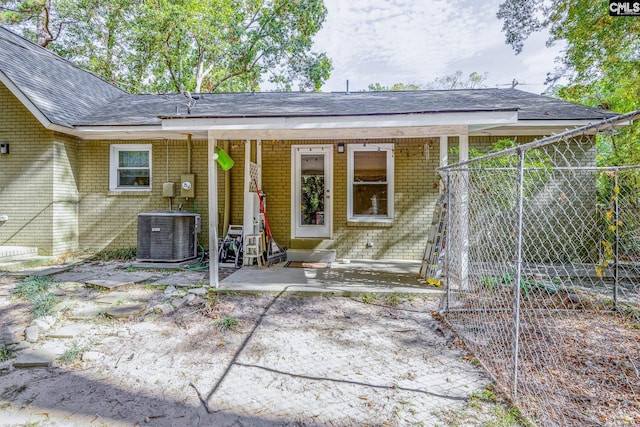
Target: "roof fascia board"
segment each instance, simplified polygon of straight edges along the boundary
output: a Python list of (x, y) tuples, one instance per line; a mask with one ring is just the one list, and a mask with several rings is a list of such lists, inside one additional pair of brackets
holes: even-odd
[[(158, 124), (151, 126), (80, 126), (75, 129), (77, 136), (84, 140), (134, 140), (157, 139), (185, 139), (187, 133), (196, 133), (194, 132), (179, 132), (163, 130)], [(203, 135), (198, 135), (206, 140), (206, 133), (199, 132)]]
[(434, 113), (422, 114), (407, 114), (355, 116), (258, 117), (234, 118), (194, 118), (162, 119), (162, 126), (164, 130), (184, 131), (205, 130), (221, 131), (242, 130), (290, 130), (313, 129), (396, 128), (437, 126), (441, 125), (460, 126), (493, 124), (498, 126), (517, 123), (517, 111), (496, 111), (491, 112)]
[(375, 128), (345, 128), (323, 129), (272, 129), (222, 130), (210, 130), (209, 134), (220, 140), (252, 139), (273, 140), (306, 140), (329, 139), (342, 139), (346, 140), (363, 139), (415, 138), (427, 137), (466, 135), (468, 131), (466, 126), (456, 125), (458, 126), (442, 126)]

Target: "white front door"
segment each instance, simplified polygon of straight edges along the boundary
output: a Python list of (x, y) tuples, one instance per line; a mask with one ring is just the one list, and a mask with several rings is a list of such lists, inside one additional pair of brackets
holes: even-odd
[(304, 145), (302, 146), (292, 146), (292, 230), (293, 238), (330, 238), (332, 227), (332, 165), (333, 145)]

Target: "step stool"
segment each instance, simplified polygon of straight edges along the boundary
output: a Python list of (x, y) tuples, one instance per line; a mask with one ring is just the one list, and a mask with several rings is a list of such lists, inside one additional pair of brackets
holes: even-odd
[(262, 234), (250, 234), (245, 236), (245, 243), (243, 263), (245, 265), (253, 265), (254, 258), (259, 268), (264, 264), (265, 264), (262, 241)]

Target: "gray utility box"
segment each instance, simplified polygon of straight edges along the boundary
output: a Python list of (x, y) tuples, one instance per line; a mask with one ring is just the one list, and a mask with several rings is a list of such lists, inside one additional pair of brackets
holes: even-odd
[(200, 215), (179, 211), (157, 211), (148, 213), (139, 213), (138, 218), (137, 251), (137, 261), (167, 262), (179, 262), (189, 260), (197, 257), (198, 243), (197, 235), (200, 231)]

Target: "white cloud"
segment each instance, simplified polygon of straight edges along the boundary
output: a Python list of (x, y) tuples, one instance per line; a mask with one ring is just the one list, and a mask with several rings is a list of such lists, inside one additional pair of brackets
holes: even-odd
[(344, 91), (347, 78), (352, 90), (362, 90), (372, 83), (378, 82), (384, 85), (390, 85), (397, 82), (425, 84), (437, 77), (453, 73), (459, 69), (468, 74), (473, 71), (488, 72), (490, 81), (510, 81), (517, 76), (542, 82), (546, 73), (553, 70), (553, 59), (557, 54), (536, 42), (531, 52), (527, 51), (528, 43), (523, 54), (516, 57), (509, 46), (505, 45), (500, 22), (495, 16), (500, 0), (467, 1), (453, 0), (324, 0), (328, 11), (327, 22), (316, 38), (315, 50), (326, 51), (333, 62), (334, 68), (331, 78), (322, 89), (326, 91)]

